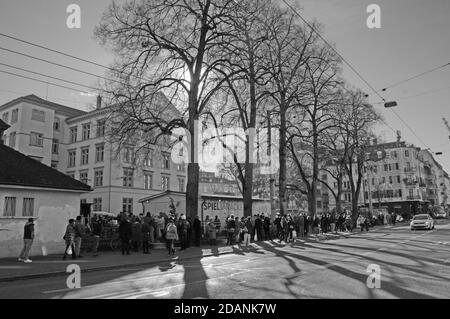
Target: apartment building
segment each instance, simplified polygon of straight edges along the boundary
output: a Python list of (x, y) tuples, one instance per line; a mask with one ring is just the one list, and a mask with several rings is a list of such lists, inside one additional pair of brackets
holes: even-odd
[(116, 213), (123, 211), (140, 213), (143, 207), (137, 202), (143, 198), (168, 190), (185, 192), (187, 165), (178, 165), (172, 162), (170, 151), (167, 147), (154, 145), (146, 149), (146, 154), (137, 152), (138, 145), (123, 146), (118, 152), (116, 145), (107, 138), (109, 130), (107, 118), (111, 110), (107, 107), (101, 107), (101, 100), (97, 100), (97, 108), (91, 112), (84, 112), (42, 99), (31, 94), (17, 99), (0, 106), (0, 117), (11, 125), (4, 137), (5, 143), (19, 151), (92, 187), (94, 191), (81, 195), (81, 203), (91, 204), (93, 211), (105, 211)]
[[(424, 150), (402, 141), (388, 143), (374, 144), (368, 150), (368, 158), (365, 164), (363, 181), (359, 199), (360, 206), (368, 206), (371, 200), (373, 207), (386, 207), (390, 212), (414, 214), (425, 211), (434, 206), (447, 207), (448, 191), (449, 180), (448, 175), (428, 150)], [(344, 208), (351, 208), (351, 201), (350, 182), (348, 177), (344, 177), (342, 199)], [(330, 195), (330, 207), (336, 207), (335, 199)], [(355, 164), (354, 175), (354, 180), (358, 179)], [(335, 181), (333, 187), (337, 192), (337, 185)]]

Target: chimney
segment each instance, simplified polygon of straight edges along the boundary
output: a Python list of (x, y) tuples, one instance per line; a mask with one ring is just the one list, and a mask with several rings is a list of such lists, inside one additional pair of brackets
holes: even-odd
[(0, 119), (0, 145), (3, 145), (4, 143), (3, 138), (4, 134), (4, 130), (5, 132), (10, 126)]
[(397, 142), (400, 142), (401, 140), (401, 131), (398, 130), (396, 131), (397, 135)]
[(99, 94), (97, 97), (97, 102), (96, 107), (97, 111), (99, 109), (101, 109), (102, 99), (102, 98)]

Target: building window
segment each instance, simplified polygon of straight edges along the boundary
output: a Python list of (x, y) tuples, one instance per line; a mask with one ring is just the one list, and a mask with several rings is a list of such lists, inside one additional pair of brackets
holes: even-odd
[(388, 164), (385, 164), (384, 167), (384, 171), (388, 171)]
[(12, 148), (14, 148), (16, 144), (16, 132), (12, 132), (10, 133), (9, 142), (9, 146)]
[(177, 167), (177, 171), (180, 172), (184, 172), (185, 170), (185, 165), (183, 162), (182, 164), (178, 164)]
[(150, 190), (153, 189), (153, 175), (149, 173), (145, 173), (144, 176), (144, 187), (146, 190)]
[(389, 176), (389, 183), (392, 184), (393, 184), (393, 180), (392, 176)]
[(169, 187), (170, 183), (170, 180), (168, 176), (162, 176), (161, 179), (161, 187), (163, 191), (168, 191), (170, 186)]
[(33, 108), (32, 113), (31, 120), (42, 122), (45, 122), (45, 113), (46, 112), (34, 109)]
[(16, 210), (16, 197), (5, 197), (4, 210), (3, 216), (11, 217), (15, 216)]
[(97, 121), (97, 132), (96, 136), (99, 137), (104, 137), (105, 135), (106, 120), (102, 119)]
[(409, 150), (405, 150), (405, 157), (409, 157)]
[(399, 163), (395, 163), (395, 169), (398, 170), (399, 170)]
[(74, 167), (76, 162), (76, 150), (72, 150), (68, 151), (68, 167)]
[(30, 146), (44, 147), (43, 146), (43, 134), (34, 132), (31, 132), (30, 135)]
[(3, 122), (7, 123), (8, 125), (9, 113), (7, 112), (3, 114), (2, 117)]
[(397, 151), (392, 151), (391, 153), (391, 157), (395, 159), (397, 158)]
[(183, 178), (178, 178), (179, 188), (179, 192), (185, 192), (185, 179)]
[(80, 177), (79, 179), (82, 183), (87, 184), (88, 184), (88, 172), (86, 171), (82, 171), (84, 172), (80, 172)]
[(95, 161), (98, 162), (103, 162), (104, 160), (104, 144), (98, 144), (100, 145), (96, 145), (96, 150)]
[(165, 153), (163, 154), (162, 155), (162, 169), (170, 169), (170, 155)]
[(125, 147), (124, 151), (123, 158), (124, 163), (131, 164), (133, 163), (134, 159), (134, 154), (133, 156), (134, 151), (132, 147)]
[(103, 186), (103, 169), (99, 170), (95, 170), (94, 175), (94, 186), (96, 187)]
[(400, 183), (400, 176), (397, 176), (397, 183)]
[(18, 122), (18, 114), (19, 110), (17, 109), (15, 109), (12, 111), (11, 124)]
[(81, 165), (87, 165), (89, 162), (89, 148), (85, 148), (81, 149)]
[(77, 127), (75, 126), (76, 127), (71, 127), (70, 130), (70, 139), (71, 143), (73, 143), (77, 142)]
[(90, 123), (87, 123), (82, 125), (82, 140), (88, 140), (90, 137)]
[(145, 155), (144, 166), (149, 167), (153, 167), (153, 150), (149, 150), (147, 154)]
[(59, 140), (57, 139), (53, 139), (52, 149), (52, 153), (54, 154), (58, 154), (59, 152)]
[(99, 198), (93, 198), (93, 210), (96, 211), (102, 211), (102, 199), (101, 197)]
[(123, 212), (127, 212), (128, 213), (132, 212), (133, 206), (133, 199), (131, 198), (123, 198)]
[(126, 187), (133, 187), (133, 176), (134, 172), (133, 169), (131, 169), (127, 168), (123, 170), (123, 186)]
[(60, 129), (60, 119), (56, 117), (55, 118), (53, 125), (53, 129), (56, 131), (59, 131)]
[(23, 201), (23, 205), (22, 216), (25, 217), (30, 217), (34, 216), (34, 198), (24, 198)]

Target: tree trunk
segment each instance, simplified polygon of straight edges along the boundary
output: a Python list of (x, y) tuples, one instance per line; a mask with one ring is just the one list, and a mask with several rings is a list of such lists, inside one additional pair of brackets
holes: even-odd
[(245, 168), (245, 181), (243, 187), (243, 194), (244, 212), (244, 217), (252, 216), (252, 199), (253, 189), (252, 185), (253, 175), (253, 163), (246, 163)]
[(341, 199), (342, 191), (342, 178), (341, 176), (337, 183), (337, 188), (336, 201), (336, 210), (338, 214), (341, 214), (342, 212), (342, 203)]
[(198, 120), (197, 103), (196, 96), (191, 92), (189, 100), (189, 119), (188, 128), (190, 135), (189, 148), (190, 146), (188, 169), (188, 177), (186, 193), (186, 216), (190, 216), (192, 219), (198, 214), (199, 188), (199, 166), (198, 162), (199, 146), (199, 138), (197, 128), (198, 124)]
[(286, 214), (285, 210), (286, 206), (286, 108), (285, 104), (284, 95), (281, 95), (280, 112), (279, 147), (279, 191), (280, 211), (281, 215)]

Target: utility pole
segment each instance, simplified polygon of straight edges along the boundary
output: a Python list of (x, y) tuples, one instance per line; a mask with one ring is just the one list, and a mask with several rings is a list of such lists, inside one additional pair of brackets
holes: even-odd
[(267, 113), (268, 125), (268, 147), (267, 154), (269, 158), (269, 163), (270, 175), (269, 173), (270, 179), (270, 201), (271, 217), (275, 216), (274, 215), (274, 179), (272, 170), (271, 153), (271, 143), (272, 145), (271, 136), (271, 126), (270, 113), (271, 113), (268, 109)]

